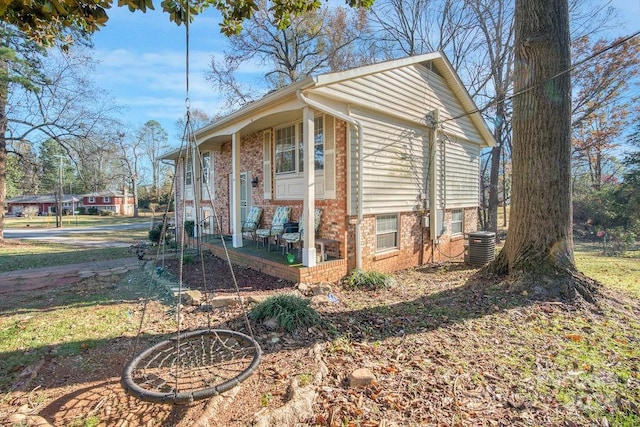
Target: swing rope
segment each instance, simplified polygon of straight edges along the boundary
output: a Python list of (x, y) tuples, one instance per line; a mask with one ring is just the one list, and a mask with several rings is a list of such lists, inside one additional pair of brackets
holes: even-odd
[[(188, 332), (183, 332), (181, 309), (182, 303), (186, 229), (181, 229), (180, 234), (176, 321), (177, 331), (175, 337), (165, 340), (146, 349), (132, 359), (123, 370), (121, 382), (126, 392), (139, 399), (146, 402), (183, 404), (211, 397), (224, 392), (238, 385), (252, 374), (258, 366), (261, 358), (261, 350), (253, 335), (245, 303), (242, 299), (231, 260), (222, 233), (220, 236), (239, 303), (244, 307), (242, 311), (248, 334), (224, 329), (212, 329), (210, 310), (207, 310), (207, 329)], [(187, 1), (185, 22), (186, 32), (186, 107), (185, 126), (178, 158), (184, 159), (185, 171), (191, 165), (192, 183), (198, 182), (195, 178), (195, 162), (197, 157), (199, 171), (204, 170), (202, 158), (199, 152), (192, 128), (189, 95), (189, 33), (190, 7)], [(196, 243), (200, 258), (205, 302), (208, 297), (207, 280), (204, 265), (204, 256), (200, 246), (201, 234), (198, 220), (197, 191), (205, 190), (212, 209), (214, 221), (221, 231), (221, 221), (211, 197), (209, 185), (202, 186), (199, 190), (194, 184), (194, 199)], [(144, 303), (142, 316), (136, 340), (136, 347), (142, 331), (150, 293)], [(165, 234), (168, 203), (161, 231), (162, 243), (166, 244)], [(186, 180), (183, 176), (181, 190), (183, 199), (186, 193)], [(182, 219), (187, 217), (186, 203), (182, 202)], [(171, 188), (173, 194), (178, 173), (174, 173), (174, 181)], [(160, 253), (160, 247), (156, 255), (156, 262)]]

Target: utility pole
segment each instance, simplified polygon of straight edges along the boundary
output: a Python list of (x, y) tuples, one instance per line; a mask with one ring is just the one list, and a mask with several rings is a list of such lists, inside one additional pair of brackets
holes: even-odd
[(56, 209), (56, 227), (58, 228), (62, 227), (62, 207), (63, 201), (62, 203), (63, 195), (63, 179), (62, 168), (64, 155), (55, 155), (53, 156), (59, 158), (59, 188)]

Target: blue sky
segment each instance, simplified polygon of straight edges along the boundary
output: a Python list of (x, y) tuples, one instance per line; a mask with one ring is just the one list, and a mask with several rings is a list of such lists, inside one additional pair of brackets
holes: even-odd
[[(185, 116), (185, 100), (186, 96), (185, 73), (186, 68), (185, 27), (169, 22), (168, 15), (161, 13), (159, 2), (154, 2), (158, 10), (145, 13), (130, 13), (127, 8), (112, 8), (108, 25), (93, 36), (95, 58), (100, 61), (95, 78), (96, 84), (114, 95), (116, 103), (124, 108), (125, 122), (133, 129), (141, 128), (147, 120), (156, 120), (162, 124), (173, 144), (178, 144), (180, 131), (174, 123)], [(217, 112), (221, 101), (212, 85), (203, 78), (213, 54), (220, 59), (226, 46), (225, 38), (219, 32), (219, 14), (214, 10), (208, 10), (190, 25), (190, 89), (189, 94), (191, 108), (198, 108), (210, 114)], [(625, 35), (640, 29), (640, 0), (612, 0), (612, 5), (620, 10), (620, 16), (626, 23), (616, 31), (615, 36)], [(258, 64), (245, 64), (244, 69), (247, 78), (260, 76)]]

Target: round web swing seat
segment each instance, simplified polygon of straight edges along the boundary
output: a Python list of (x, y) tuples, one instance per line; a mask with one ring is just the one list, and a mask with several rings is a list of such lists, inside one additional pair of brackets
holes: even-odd
[(155, 403), (165, 403), (184, 404), (212, 397), (229, 390), (247, 379), (259, 365), (261, 354), (259, 344), (252, 338), (244, 334), (229, 330), (202, 330), (182, 334), (161, 342), (147, 349), (134, 358), (124, 369), (121, 380), (125, 391), (140, 400)]

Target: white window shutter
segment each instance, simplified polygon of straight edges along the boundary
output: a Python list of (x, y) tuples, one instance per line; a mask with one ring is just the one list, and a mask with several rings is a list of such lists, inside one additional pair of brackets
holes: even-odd
[(335, 199), (336, 195), (336, 164), (335, 131), (335, 121), (333, 116), (325, 115), (325, 121), (324, 126), (325, 130), (324, 135), (324, 162), (324, 199)]
[(263, 133), (263, 181), (264, 199), (267, 200), (272, 198), (272, 134), (271, 130), (265, 130)]

